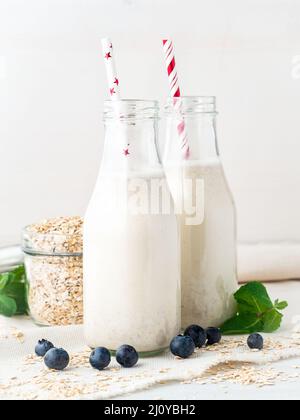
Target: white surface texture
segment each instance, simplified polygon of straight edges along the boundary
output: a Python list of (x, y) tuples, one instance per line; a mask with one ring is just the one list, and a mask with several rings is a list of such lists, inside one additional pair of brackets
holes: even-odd
[[(218, 365), (225, 361), (250, 362), (263, 368), (268, 364), (268, 369), (272, 366), (278, 371), (283, 371), (290, 375), (295, 372), (295, 365), (299, 366), (300, 358), (300, 343), (298, 338), (291, 348), (283, 349), (269, 348), (261, 352), (250, 352), (246, 345), (227, 354), (223, 354), (216, 349), (212, 352), (201, 350), (193, 357), (187, 360), (177, 360), (169, 354), (149, 359), (141, 359), (134, 369), (108, 370), (97, 374), (89, 366), (76, 369), (76, 363), (71, 363), (70, 368), (65, 372), (51, 374), (46, 379), (61, 381), (66, 381), (64, 386), (68, 389), (68, 381), (75, 382), (80, 385), (93, 383), (96, 376), (100, 383), (93, 392), (86, 395), (77, 395), (72, 398), (99, 399), (125, 398), (132, 399), (216, 399), (258, 399), (262, 398), (279, 399), (299, 399), (299, 376), (292, 378), (287, 382), (278, 380), (273, 387), (260, 388), (254, 385), (238, 385), (230, 383), (200, 385), (196, 383), (188, 384), (181, 383), (201, 376), (209, 367)], [(81, 327), (68, 327), (43, 329), (34, 326), (30, 320), (16, 318), (8, 320), (0, 317), (1, 336), (10, 335), (12, 326), (24, 333), (25, 343), (20, 343), (15, 339), (0, 338), (0, 359), (1, 376), (0, 383), (0, 399), (7, 398), (19, 398), (23, 399), (38, 398), (66, 398), (64, 394), (52, 393), (43, 387), (41, 382), (35, 384), (36, 376), (47, 372), (41, 360), (24, 368), (23, 361), (24, 357), (32, 353), (37, 340), (43, 337), (66, 349), (71, 353), (85, 350), (84, 340)], [(299, 282), (269, 284), (268, 288), (273, 298), (287, 299), (290, 305), (285, 315), (283, 326), (279, 332), (265, 337), (286, 344), (292, 338), (293, 332), (299, 331), (298, 297), (300, 286)], [(13, 384), (20, 380), (25, 384), (8, 390), (2, 389), (1, 385), (7, 384), (8, 379), (15, 376), (19, 379), (11, 381)], [(114, 358), (111, 367), (117, 368)], [(160, 382), (166, 383), (163, 387)], [(89, 352), (85, 355), (88, 359)]]
[[(300, 236), (299, 156), (300, 146), (299, 104), (300, 100), (300, 3), (296, 0), (184, 0), (0, 0), (0, 150), (1, 154), (0, 177), (0, 243), (16, 242), (22, 226), (45, 217), (67, 214), (83, 214), (92, 191), (101, 157), (103, 138), (101, 115), (102, 103), (107, 96), (106, 79), (101, 50), (101, 37), (110, 36), (115, 44), (118, 68), (123, 84), (123, 97), (157, 98), (162, 99), (168, 94), (168, 84), (161, 45), (162, 37), (169, 36), (174, 39), (180, 79), (184, 94), (216, 95), (218, 99), (219, 119), (219, 141), (225, 167), (237, 204), (239, 241), (248, 245), (282, 243), (294, 244), (299, 248)], [(247, 272), (249, 267), (241, 266), (241, 272)]]

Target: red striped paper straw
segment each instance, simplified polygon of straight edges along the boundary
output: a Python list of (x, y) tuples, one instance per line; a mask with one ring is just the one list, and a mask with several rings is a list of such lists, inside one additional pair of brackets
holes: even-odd
[(109, 38), (102, 39), (102, 44), (104, 60), (106, 68), (108, 82), (109, 88), (109, 93), (112, 100), (115, 101), (121, 100), (120, 89), (120, 85), (119, 78), (117, 74), (115, 60), (114, 56), (113, 45)]
[[(173, 42), (170, 40), (163, 40), (163, 44), (165, 56), (166, 65), (168, 74), (169, 83), (171, 95), (174, 98), (181, 98), (181, 92), (179, 84), (175, 58)], [(184, 158), (187, 159), (190, 157), (190, 148), (188, 143), (188, 139), (187, 135), (186, 126), (183, 116), (181, 116), (181, 119), (177, 127), (178, 132), (181, 143), (181, 147), (183, 154)], [(180, 112), (182, 105), (180, 99), (175, 99), (174, 104), (175, 108)]]

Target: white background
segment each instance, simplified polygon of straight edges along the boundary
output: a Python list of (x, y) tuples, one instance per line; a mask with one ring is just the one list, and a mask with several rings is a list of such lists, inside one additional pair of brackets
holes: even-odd
[(120, 76), (123, 82), (123, 97), (162, 98), (169, 94), (161, 46), (161, 38), (166, 36), (174, 38), (183, 94), (217, 95), (219, 115), (219, 139), (225, 167), (238, 207), (240, 242), (300, 242), (300, 204), (299, 191), (300, 169), (300, 120), (299, 116), (300, 96), (300, 37), (300, 2), (296, 0), (9, 0), (0, 0), (0, 234), (2, 242), (17, 240), (21, 227), (41, 218), (65, 214), (83, 214), (92, 190), (100, 161), (103, 140), (101, 115), (102, 103), (107, 95), (106, 82), (100, 40), (103, 36), (111, 36), (115, 45)]

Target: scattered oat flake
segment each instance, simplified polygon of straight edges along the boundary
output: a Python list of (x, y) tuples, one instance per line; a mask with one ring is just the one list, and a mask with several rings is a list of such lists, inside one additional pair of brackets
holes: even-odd
[(22, 331), (15, 329), (14, 328), (11, 334), (14, 338), (22, 344), (25, 342), (25, 335)]
[(159, 370), (159, 373), (168, 373), (170, 370), (170, 368), (163, 368)]
[[(0, 384), (1, 396), (6, 395), (13, 398), (35, 400), (35, 399), (50, 400), (89, 398), (96, 394), (103, 398), (116, 390), (121, 394), (129, 392), (132, 388), (132, 384), (140, 381), (147, 382), (147, 378), (153, 382), (163, 385), (167, 383), (165, 373), (172, 371), (172, 367), (153, 369), (145, 363), (146, 370), (138, 370), (126, 371), (114, 365), (109, 369), (99, 372), (92, 370), (89, 365), (90, 349), (85, 348), (81, 351), (70, 353), (71, 359), (69, 368), (63, 372), (57, 372), (46, 369), (42, 360), (34, 355), (29, 355), (24, 359), (17, 376), (13, 376), (7, 381)], [(194, 377), (193, 368), (186, 369), (183, 374), (186, 379), (182, 381), (182, 385), (197, 384), (204, 386), (211, 384), (220, 385), (222, 392), (227, 393), (227, 387), (228, 383), (240, 384), (246, 386), (254, 386), (258, 388), (271, 387), (279, 383), (300, 379), (300, 366), (295, 366), (292, 372), (286, 372), (276, 369), (270, 362), (262, 366), (251, 363), (237, 362), (232, 361), (237, 353), (248, 355), (251, 353), (245, 343), (245, 337), (241, 338), (225, 338), (218, 346), (201, 349), (197, 353), (201, 359), (203, 353), (214, 352), (223, 359), (228, 357), (228, 360), (209, 369), (200, 376), (190, 380), (186, 378)], [(292, 340), (279, 341), (267, 338), (265, 342), (265, 349), (260, 353), (263, 355), (278, 351), (296, 347)], [(218, 360), (218, 356), (214, 360)]]
[(205, 379), (206, 383), (208, 382), (216, 384), (222, 384), (230, 382), (232, 383), (244, 385), (254, 385), (259, 387), (272, 386), (276, 384), (280, 380), (290, 379), (290, 376), (274, 369), (268, 369), (255, 366), (249, 363), (235, 363), (233, 362), (230, 364), (223, 363), (217, 366), (213, 367), (206, 371), (205, 375), (195, 380), (196, 383), (201, 383)]

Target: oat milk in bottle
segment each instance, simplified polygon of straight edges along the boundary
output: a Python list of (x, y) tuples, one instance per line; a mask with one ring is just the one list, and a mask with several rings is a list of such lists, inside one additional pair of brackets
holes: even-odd
[[(166, 107), (166, 151), (164, 161), (165, 168), (170, 188), (173, 195), (179, 216), (181, 228), (182, 269), (182, 326), (186, 327), (191, 324), (198, 324), (204, 327), (219, 326), (233, 315), (236, 310), (233, 295), (237, 289), (236, 234), (236, 215), (234, 201), (226, 180), (219, 154), (217, 143), (215, 124), (216, 117), (215, 98), (209, 97), (187, 97), (178, 99), (170, 99)], [(190, 158), (185, 158), (181, 152), (180, 141), (178, 134), (178, 126), (184, 117), (190, 151)], [(180, 104), (173, 103), (180, 100)]]
[(105, 127), (106, 131), (104, 155), (97, 184), (86, 214), (84, 230), (84, 308), (85, 334), (88, 345), (93, 348), (103, 346), (115, 351), (120, 345), (127, 344), (134, 346), (137, 351), (146, 355), (156, 353), (168, 347), (171, 339), (180, 331), (181, 313), (180, 268), (180, 236), (174, 209), (164, 214), (159, 207), (152, 208), (156, 185), (164, 185), (168, 187), (162, 166), (159, 161), (156, 145), (158, 104), (151, 101), (122, 101), (115, 103), (108, 101), (105, 105)]

